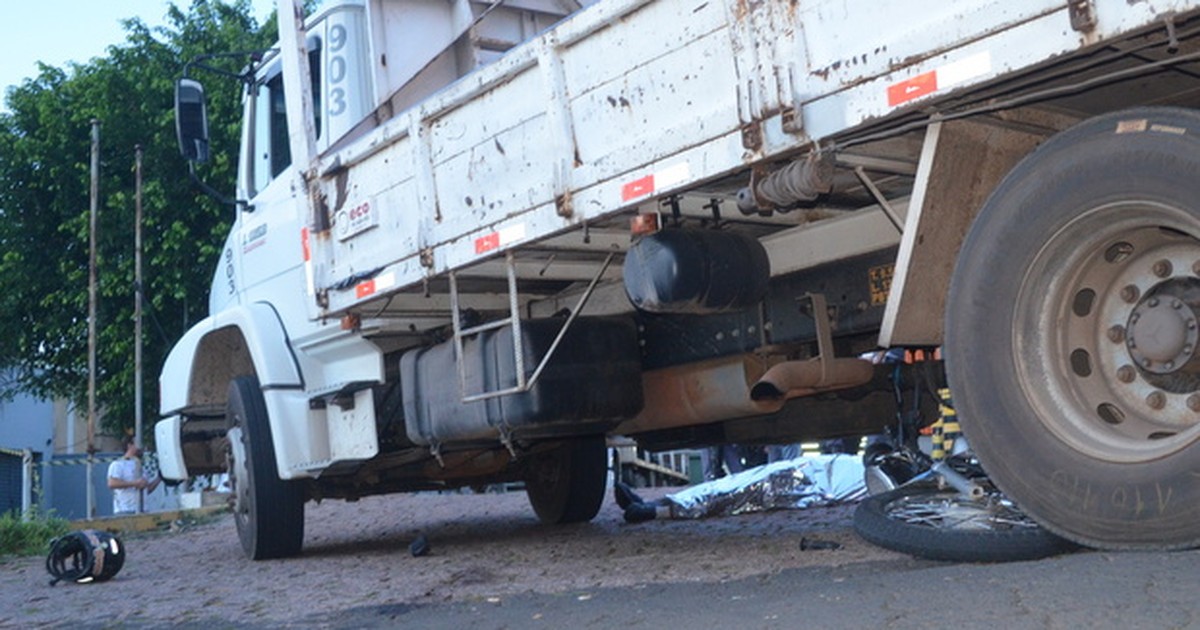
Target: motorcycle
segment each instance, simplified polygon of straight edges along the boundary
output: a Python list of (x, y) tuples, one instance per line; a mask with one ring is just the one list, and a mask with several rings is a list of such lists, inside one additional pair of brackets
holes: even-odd
[[(936, 421), (922, 428), (917, 403), (909, 414), (900, 412), (894, 448), (887, 440), (869, 444), (864, 459), (868, 496), (857, 506), (852, 523), (860, 536), (876, 545), (928, 559), (964, 562), (993, 562), (1031, 560), (1064, 553), (1077, 546), (1051, 532), (1026, 515), (992, 483), (973, 455), (961, 432), (948, 389), (938, 389), (939, 415)], [(898, 409), (905, 409), (898, 369), (894, 379)], [(930, 389), (916, 386), (913, 394), (919, 397)]]

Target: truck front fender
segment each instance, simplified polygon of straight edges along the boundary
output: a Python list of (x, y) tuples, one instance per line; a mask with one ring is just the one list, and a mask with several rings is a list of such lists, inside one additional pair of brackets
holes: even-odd
[(267, 303), (255, 303), (230, 308), (207, 318), (190, 329), (173, 348), (165, 361), (160, 380), (161, 398), (160, 415), (223, 415), (228, 386), (232, 379), (240, 375), (256, 374), (264, 390), (302, 390), (304, 383), (299, 364), (291, 348), (286, 331), (275, 309)]

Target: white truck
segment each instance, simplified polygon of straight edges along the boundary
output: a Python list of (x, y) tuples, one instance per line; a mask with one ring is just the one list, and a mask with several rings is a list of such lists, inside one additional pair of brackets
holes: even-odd
[[(180, 339), (163, 368), (156, 442), (165, 478), (229, 471), (240, 540), (250, 558), (283, 557), (301, 551), (305, 501), (523, 480), (537, 515), (546, 522), (584, 521), (595, 516), (605, 491), (605, 435), (625, 435), (650, 448), (729, 442), (779, 442), (876, 431), (894, 418), (885, 370), (857, 357), (877, 348), (941, 349), (957, 410), (972, 446), (994, 482), (1048, 529), (1077, 542), (1103, 548), (1178, 548), (1200, 544), (1200, 114), (1200, 5), (1196, 0), (599, 0), (343, 0), (305, 20), (298, 0), (280, 0), (281, 44), (247, 69), (236, 217), (212, 285), (209, 316)], [(200, 161), (209, 155), (202, 85), (187, 77), (177, 87), (178, 129), (185, 157)]]

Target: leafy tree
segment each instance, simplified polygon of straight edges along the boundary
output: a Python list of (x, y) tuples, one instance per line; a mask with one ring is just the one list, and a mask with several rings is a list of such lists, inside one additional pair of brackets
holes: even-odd
[[(0, 365), (11, 370), (12, 379), (0, 387), (5, 396), (21, 391), (44, 397), (65, 397), (86, 409), (90, 152), (90, 120), (101, 123), (101, 168), (98, 241), (97, 393), (108, 433), (131, 430), (134, 418), (134, 150), (143, 147), (143, 270), (147, 313), (144, 342), (146, 417), (152, 419), (157, 405), (154, 382), (172, 343), (207, 311), (207, 296), (212, 271), (234, 212), (200, 193), (186, 178), (186, 164), (179, 155), (174, 134), (173, 89), (185, 63), (199, 55), (263, 49), (276, 39), (274, 18), (260, 26), (252, 16), (249, 0), (193, 0), (188, 10), (170, 5), (165, 26), (151, 30), (137, 17), (125, 21), (126, 41), (108, 48), (106, 56), (63, 69), (41, 65), (39, 75), (7, 91), (8, 114), (0, 114), (0, 310)], [(219, 190), (234, 190), (241, 86), (233, 79), (206, 80), (214, 159), (204, 167), (202, 178)], [(247, 59), (214, 60), (237, 72)]]

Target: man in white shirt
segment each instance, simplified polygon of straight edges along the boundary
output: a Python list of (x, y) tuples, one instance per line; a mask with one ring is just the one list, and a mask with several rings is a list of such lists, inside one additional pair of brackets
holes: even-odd
[(140, 493), (143, 489), (151, 492), (156, 488), (160, 481), (157, 477), (152, 481), (148, 481), (144, 478), (140, 458), (143, 452), (135, 443), (134, 438), (130, 436), (125, 439), (126, 449), (123, 457), (109, 465), (107, 476), (107, 485), (113, 492), (113, 514), (131, 514), (137, 512)]

